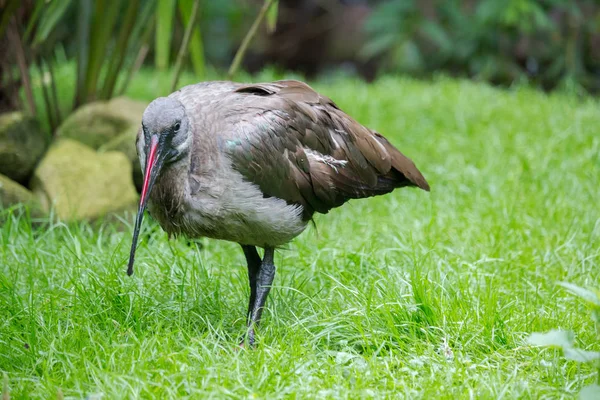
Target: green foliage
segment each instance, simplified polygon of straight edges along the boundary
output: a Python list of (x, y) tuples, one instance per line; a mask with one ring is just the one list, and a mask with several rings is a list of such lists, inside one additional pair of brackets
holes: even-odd
[[(600, 392), (600, 351), (590, 351), (581, 349), (574, 346), (574, 335), (571, 331), (552, 330), (546, 333), (534, 333), (529, 336), (527, 340), (529, 344), (538, 346), (555, 347), (562, 349), (564, 357), (569, 360), (575, 361), (581, 363), (591, 363), (596, 365), (597, 369), (597, 380), (598, 384), (591, 384), (584, 387), (580, 393), (580, 399), (585, 400), (597, 399)], [(600, 339), (600, 292), (580, 287), (571, 283), (563, 282), (559, 282), (559, 285), (586, 302), (586, 304), (591, 310), (592, 319), (596, 327), (597, 335), (597, 339)]]
[(110, 99), (114, 92), (119, 72), (121, 72), (128, 48), (128, 44), (132, 34), (139, 11), (140, 5), (140, 0), (130, 0), (127, 6), (126, 13), (120, 28), (117, 40), (114, 49), (115, 55), (108, 66), (108, 69), (103, 87), (101, 90), (101, 99)]
[(194, 0), (180, 0), (179, 5), (180, 15), (187, 30), (190, 23), (194, 23), (189, 44), (189, 51), (194, 71), (199, 80), (203, 79), (205, 75), (205, 63), (204, 50), (201, 30), (197, 23), (198, 19), (195, 21), (190, 21), (190, 16), (192, 13), (194, 5)]
[(155, 63), (157, 68), (161, 70), (165, 70), (169, 64), (171, 49), (171, 44), (173, 32), (173, 22), (175, 10), (176, 0), (157, 0), (158, 4), (156, 16), (155, 56)]
[(363, 48), (363, 58), (382, 57), (387, 63), (388, 69), (405, 71), (418, 74), (428, 74), (441, 69), (457, 74), (464, 74), (492, 82), (510, 84), (521, 79), (528, 79), (546, 88), (552, 88), (561, 82), (572, 82), (592, 90), (600, 90), (600, 82), (594, 75), (600, 64), (592, 41), (600, 39), (600, 8), (596, 3), (586, 0), (546, 0), (477, 0), (471, 3), (455, 0), (387, 0), (375, 9), (366, 29), (372, 40)]
[[(33, 46), (40, 46), (44, 44), (52, 32), (63, 17), (71, 5), (71, 0), (59, 1), (55, 0), (48, 2), (47, 6), (43, 8), (41, 20), (32, 43)], [(28, 31), (33, 28), (33, 26), (36, 22), (36, 18), (32, 17), (31, 22), (32, 24)], [(42, 7), (38, 4), (37, 8), (42, 10)], [(33, 16), (37, 15), (34, 12)], [(44, 2), (38, 2), (42, 4)]]
[[(7, 22), (25, 14), (26, 19), (15, 25), (13, 34), (21, 40), (22, 47), (14, 40), (12, 52), (22, 59), (25, 65), (19, 67), (26, 93), (34, 91), (28, 77), (32, 66), (36, 66), (41, 79), (35, 83), (42, 85), (44, 102), (40, 111), (31, 100), (30, 111), (41, 118), (45, 110), (46, 124), (52, 131), (61, 123), (62, 116), (81, 105), (94, 100), (107, 100), (116, 95), (124, 92), (134, 73), (141, 65), (148, 51), (149, 41), (156, 22), (155, 51), (157, 66), (164, 68), (169, 67), (169, 59), (175, 28), (175, 0), (149, 0), (117, 1), (101, 0), (61, 1), (60, 0), (34, 2), (29, 9), (27, 3), (11, 2), (3, 12), (0, 21), (1, 29), (7, 29)], [(191, 29), (190, 39), (181, 49), (181, 58), (185, 60), (185, 55), (190, 51), (192, 64), (199, 80), (205, 75), (205, 63), (202, 36), (198, 22), (190, 20), (190, 13), (194, 0), (182, 0), (179, 4), (179, 11), (183, 25)], [(77, 64), (77, 72), (72, 105), (61, 111), (56, 86), (65, 84), (55, 80), (54, 67), (59, 56), (63, 59), (75, 59)], [(14, 68), (15, 58), (1, 63), (8, 63), (7, 70)]]
[(108, 0), (97, 0), (93, 2), (94, 6), (89, 33), (89, 46), (88, 57), (86, 64), (86, 72), (83, 84), (83, 95), (80, 99), (82, 103), (89, 101), (96, 100), (101, 69), (104, 63), (113, 30), (121, 10), (120, 3)]
[(271, 5), (268, 10), (266, 16), (266, 24), (268, 32), (274, 32), (276, 27), (278, 14), (279, 5), (278, 4), (278, 0), (275, 0)]
[[(252, 25), (244, 37), (234, 57), (227, 74), (228, 79), (234, 79), (240, 66), (245, 54), (259, 27), (266, 17), (267, 30), (273, 28), (271, 25), (275, 22), (273, 19), (277, 17), (277, 11), (272, 11), (269, 16), (269, 10), (278, 7), (278, 1), (274, 0), (264, 0), (261, 8), (254, 20)], [(268, 21), (270, 17), (271, 21)]]

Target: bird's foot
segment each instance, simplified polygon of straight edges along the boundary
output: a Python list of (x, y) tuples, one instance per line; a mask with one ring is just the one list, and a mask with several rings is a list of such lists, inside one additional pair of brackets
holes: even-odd
[(255, 334), (253, 329), (249, 329), (246, 334), (242, 337), (239, 344), (239, 348), (242, 349), (252, 349), (256, 347), (255, 340)]

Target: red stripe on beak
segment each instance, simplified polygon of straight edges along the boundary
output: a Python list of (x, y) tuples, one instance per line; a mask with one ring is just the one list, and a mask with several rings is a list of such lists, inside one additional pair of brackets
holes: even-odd
[(146, 198), (150, 179), (151, 173), (152, 170), (156, 161), (156, 157), (158, 146), (158, 135), (152, 135), (151, 137), (150, 150), (147, 158), (142, 191), (140, 201), (140, 206)]

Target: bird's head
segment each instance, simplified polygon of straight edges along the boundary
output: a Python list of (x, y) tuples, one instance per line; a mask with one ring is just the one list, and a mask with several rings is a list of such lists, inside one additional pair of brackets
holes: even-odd
[(144, 172), (144, 178), (141, 196), (134, 231), (127, 273), (131, 275), (133, 271), (134, 256), (139, 232), (150, 193), (157, 178), (165, 166), (181, 160), (188, 153), (191, 141), (190, 123), (183, 105), (178, 100), (167, 97), (162, 97), (154, 100), (145, 110), (142, 119), (142, 130), (138, 136), (136, 144), (141, 166)]

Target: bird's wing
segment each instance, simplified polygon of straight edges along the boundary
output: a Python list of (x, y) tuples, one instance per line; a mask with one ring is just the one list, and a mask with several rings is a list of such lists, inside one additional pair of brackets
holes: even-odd
[(232, 160), (232, 166), (248, 180), (258, 185), (265, 195), (277, 197), (304, 207), (306, 217), (310, 217), (314, 211), (324, 213), (350, 199), (367, 197), (387, 193), (398, 187), (416, 186), (429, 191), (429, 185), (411, 160), (405, 156), (380, 134), (361, 125), (342, 111), (328, 98), (319, 94), (303, 82), (289, 80), (241, 86), (234, 91), (240, 105), (235, 119), (233, 131), (224, 148)]

